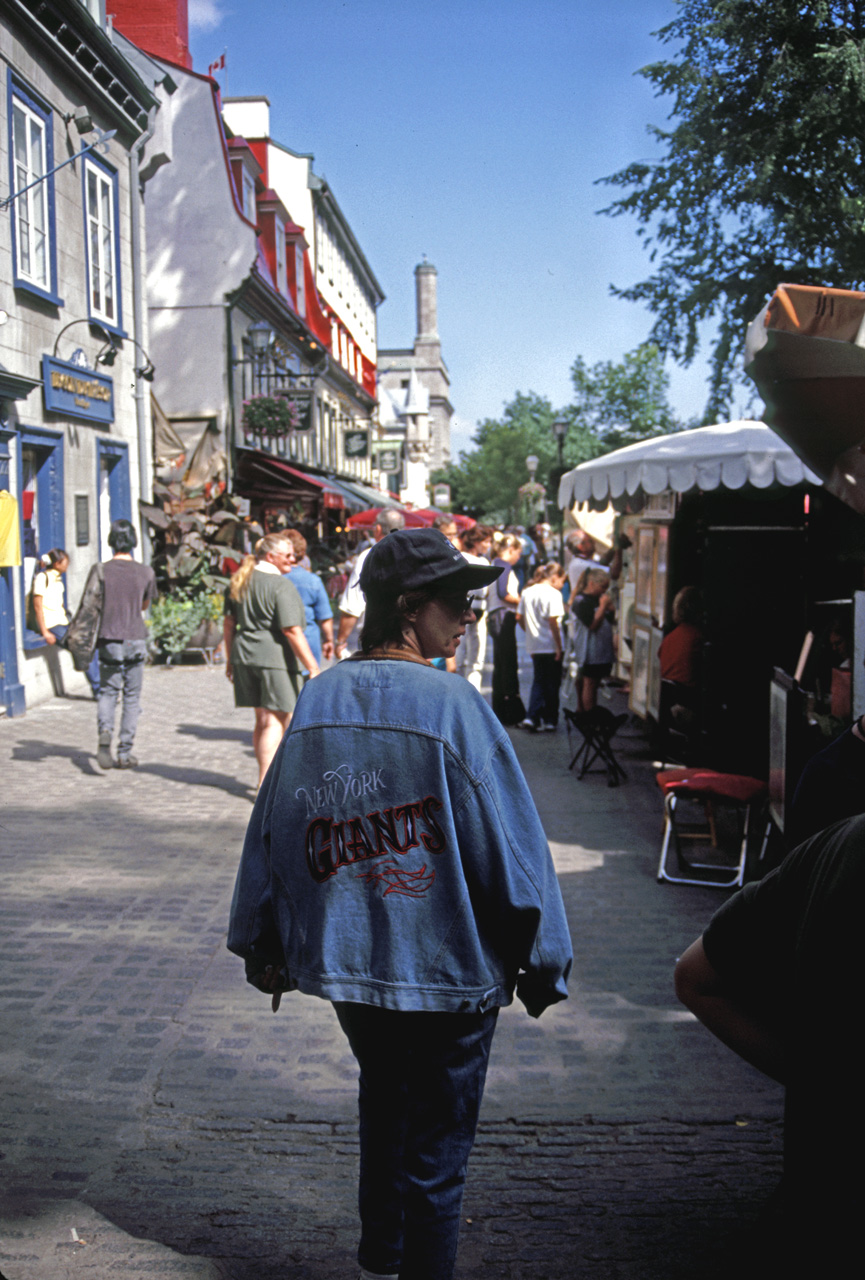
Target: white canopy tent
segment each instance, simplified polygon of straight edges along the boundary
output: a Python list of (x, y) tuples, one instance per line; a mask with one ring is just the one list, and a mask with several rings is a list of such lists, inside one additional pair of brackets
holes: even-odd
[(640, 490), (648, 496), (668, 490), (682, 493), (695, 488), (706, 491), (723, 487), (734, 490), (749, 484), (762, 490), (776, 483), (788, 487), (801, 483), (820, 484), (820, 480), (772, 430), (763, 423), (745, 420), (706, 426), (638, 443), (581, 464), (562, 477), (558, 495), (558, 507), (568, 509), (575, 503), (589, 502), (602, 506), (625, 495), (632, 496)]

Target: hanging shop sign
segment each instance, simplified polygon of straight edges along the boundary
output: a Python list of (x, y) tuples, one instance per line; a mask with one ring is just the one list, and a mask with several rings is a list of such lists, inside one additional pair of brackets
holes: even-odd
[(347, 430), (344, 434), (344, 451), (347, 458), (365, 458), (369, 456), (369, 434), (367, 430)]
[(81, 365), (65, 362), (47, 354), (42, 356), (43, 391), (46, 411), (77, 419), (105, 424), (114, 423), (113, 381), (111, 377)]
[(451, 489), (449, 484), (443, 483), (439, 483), (434, 486), (433, 493), (433, 505), (437, 507), (449, 507), (451, 500)]
[(384, 473), (396, 473), (400, 468), (400, 457), (399, 450), (395, 448), (379, 450), (377, 460), (378, 470)]

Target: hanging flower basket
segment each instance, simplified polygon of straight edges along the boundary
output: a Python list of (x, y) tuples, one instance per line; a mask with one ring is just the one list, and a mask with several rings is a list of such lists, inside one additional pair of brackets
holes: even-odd
[(270, 438), (286, 437), (292, 430), (297, 430), (300, 424), (300, 414), (294, 402), (284, 397), (276, 397), (259, 395), (243, 402), (243, 422), (246, 429)]

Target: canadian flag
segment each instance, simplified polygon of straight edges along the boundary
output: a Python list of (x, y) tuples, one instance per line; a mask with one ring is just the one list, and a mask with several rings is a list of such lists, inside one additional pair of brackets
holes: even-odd
[(220, 70), (225, 68), (225, 53), (223, 53), (217, 60), (209, 65), (208, 70), (208, 75), (212, 77), (216, 71)]

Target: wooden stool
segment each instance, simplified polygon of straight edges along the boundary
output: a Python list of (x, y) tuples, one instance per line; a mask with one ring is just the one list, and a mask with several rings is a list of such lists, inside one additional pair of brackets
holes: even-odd
[[(664, 798), (666, 822), (657, 878), (661, 882), (728, 888), (736, 888), (743, 885), (752, 806), (764, 799), (767, 793), (767, 783), (750, 777), (697, 768), (681, 768), (658, 772), (656, 781)], [(706, 829), (682, 830), (675, 822), (676, 801), (679, 797), (694, 799), (704, 803), (709, 839), (713, 849), (717, 848), (717, 834), (715, 822), (715, 805), (720, 800), (744, 812), (743, 834), (738, 863), (734, 866), (692, 861), (683, 856), (681, 842), (687, 839), (706, 839)], [(667, 859), (671, 840), (674, 836), (678, 866), (685, 875), (673, 875), (667, 869)], [(724, 873), (722, 878), (688, 876), (688, 872)]]

